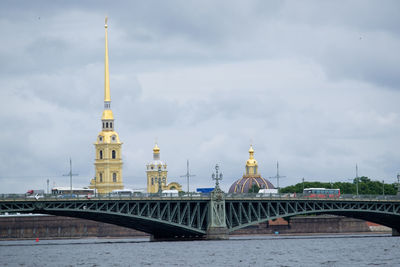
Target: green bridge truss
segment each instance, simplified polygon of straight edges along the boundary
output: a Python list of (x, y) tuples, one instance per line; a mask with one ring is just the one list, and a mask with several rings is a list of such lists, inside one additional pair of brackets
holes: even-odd
[[(273, 219), (308, 214), (333, 214), (356, 218), (378, 223), (392, 228), (396, 236), (400, 231), (400, 200), (311, 199), (281, 198), (234, 198), (192, 197), (172, 198), (154, 198), (96, 199), (10, 199), (0, 200), (0, 213), (35, 213), (82, 218), (131, 228), (151, 234), (156, 239), (185, 238), (204, 238), (211, 234), (217, 239), (224, 235), (241, 228)], [(219, 229), (216, 234), (211, 230)]]

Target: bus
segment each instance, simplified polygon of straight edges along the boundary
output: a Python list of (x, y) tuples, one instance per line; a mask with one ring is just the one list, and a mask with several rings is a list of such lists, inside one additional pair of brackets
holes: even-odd
[(311, 198), (339, 198), (340, 194), (340, 189), (335, 189), (317, 188), (305, 188), (303, 191), (303, 196)]
[(51, 189), (52, 196), (53, 195), (60, 198), (72, 198), (83, 197), (90, 198), (94, 196), (95, 196), (96, 190), (94, 189), (90, 189), (86, 187), (80, 188), (72, 188), (72, 193), (70, 187), (55, 187)]
[(127, 197), (136, 196), (140, 196), (144, 194), (144, 190), (142, 189), (121, 189), (119, 190), (114, 190), (111, 192), (111, 196), (116, 197)]

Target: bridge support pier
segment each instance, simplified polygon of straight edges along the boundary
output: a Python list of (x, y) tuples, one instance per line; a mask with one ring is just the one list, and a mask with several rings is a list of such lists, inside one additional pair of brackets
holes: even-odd
[(229, 239), (229, 232), (226, 223), (225, 199), (224, 194), (217, 184), (215, 189), (211, 194), (211, 199), (209, 209), (209, 223), (206, 236), (206, 239), (211, 240), (224, 240)]
[(398, 229), (392, 228), (392, 236), (400, 236), (400, 230)]
[(227, 227), (211, 227), (207, 230), (206, 239), (209, 240), (225, 240), (229, 239), (229, 233)]

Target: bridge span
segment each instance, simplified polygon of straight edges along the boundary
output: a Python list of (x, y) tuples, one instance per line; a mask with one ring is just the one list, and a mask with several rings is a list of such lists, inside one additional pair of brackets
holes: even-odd
[(361, 219), (381, 224), (393, 228), (393, 235), (400, 235), (400, 198), (387, 199), (367, 198), (314, 199), (298, 197), (256, 197), (256, 195), (229, 196), (221, 192), (216, 192), (210, 196), (166, 197), (140, 197), (75, 199), (41, 198), (37, 199), (17, 198), (6, 198), (0, 199), (0, 214), (9, 213), (35, 213), (82, 218), (131, 228), (151, 234), (153, 240), (176, 239), (227, 239), (232, 231), (255, 224), (278, 218), (310, 214), (333, 214)]

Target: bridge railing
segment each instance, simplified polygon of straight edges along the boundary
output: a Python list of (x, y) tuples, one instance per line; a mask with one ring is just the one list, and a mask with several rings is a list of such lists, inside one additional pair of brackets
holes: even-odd
[(327, 199), (350, 200), (358, 200), (356, 199), (365, 200), (400, 200), (400, 195), (361, 195), (343, 194), (337, 197), (333, 197), (329, 195), (320, 195), (316, 197), (311, 198), (310, 196), (299, 193), (273, 193), (269, 194), (251, 193), (228, 193), (225, 198), (232, 199), (241, 199), (245, 198), (254, 199), (303, 199), (307, 200), (314, 199)]
[[(210, 199), (210, 195), (201, 193), (190, 193), (181, 195), (171, 194), (156, 194), (144, 193), (128, 195), (103, 194), (89, 195), (76, 195), (72, 194), (58, 195), (49, 194), (37, 195), (34, 196), (25, 194), (15, 194), (0, 194), (0, 200), (81, 200), (85, 199), (86, 200), (123, 199), (127, 200), (132, 199), (166, 199), (164, 200), (173, 199)], [(226, 193), (225, 196), (228, 199), (241, 199), (245, 198), (252, 199), (303, 199), (307, 200), (314, 199), (328, 199), (351, 200), (400, 200), (400, 195), (361, 195), (343, 194), (338, 197), (334, 197), (327, 195), (319, 195), (318, 197), (310, 198), (309, 196), (299, 193), (277, 193), (271, 194), (249, 193)]]
[(209, 199), (211, 195), (207, 194), (197, 193), (175, 194), (168, 194), (164, 193), (160, 195), (161, 194), (143, 193), (125, 194), (119, 195), (110, 193), (108, 194), (83, 195), (69, 194), (58, 195), (48, 194), (40, 194), (32, 195), (12, 193), (10, 194), (0, 194), (0, 200), (89, 200), (122, 199), (128, 200), (131, 199), (161, 199), (166, 199), (164, 200), (173, 199), (197, 199)]

